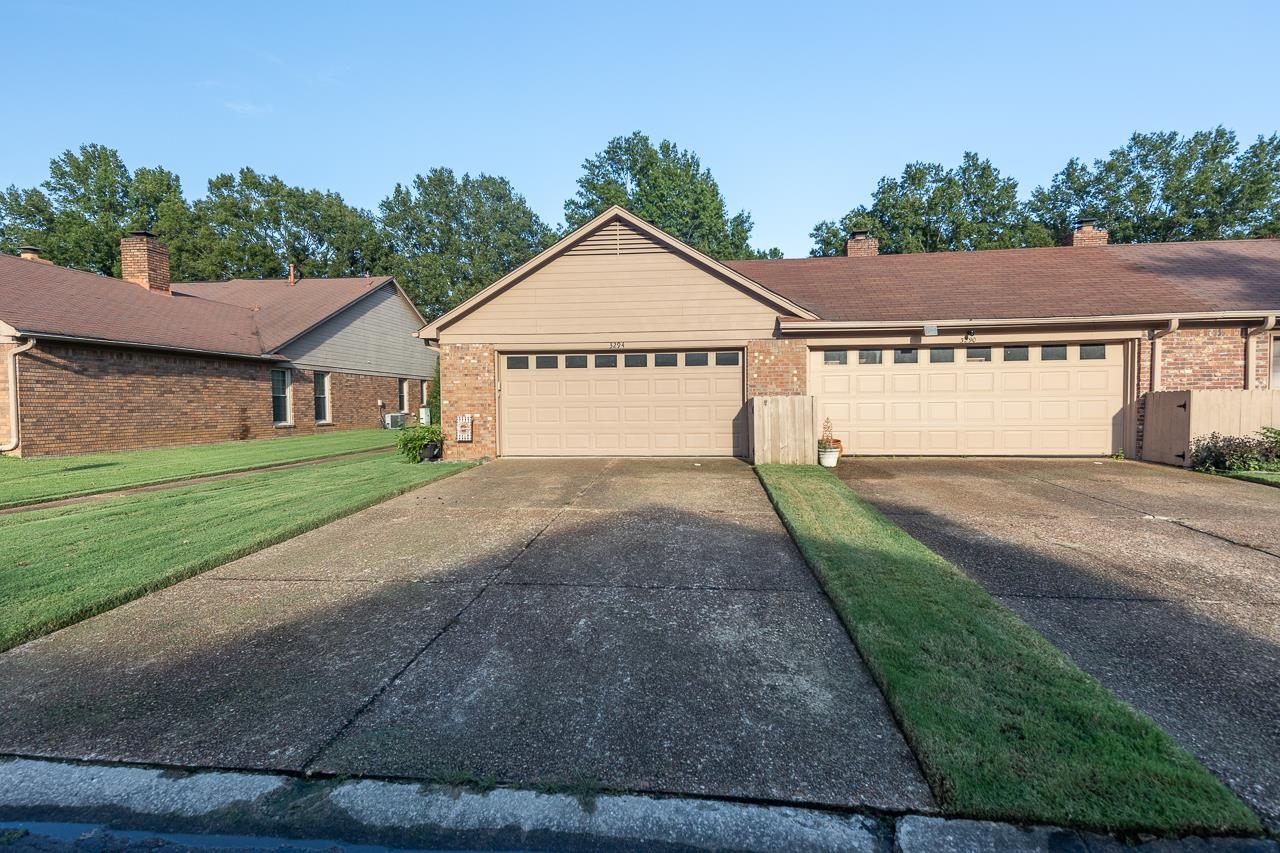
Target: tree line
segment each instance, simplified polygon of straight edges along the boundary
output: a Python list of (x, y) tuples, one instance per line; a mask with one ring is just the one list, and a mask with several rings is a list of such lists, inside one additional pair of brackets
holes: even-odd
[[(584, 163), (575, 194), (565, 202), (563, 227), (544, 222), (503, 176), (462, 174), (440, 166), (394, 187), (374, 211), (353, 207), (337, 193), (297, 187), (248, 167), (210, 179), (204, 196), (189, 200), (176, 174), (160, 166), (130, 169), (114, 149), (90, 143), (52, 159), (48, 178), (33, 188), (11, 186), (0, 195), (0, 252), (34, 244), (54, 263), (107, 275), (119, 276), (119, 238), (131, 230), (150, 230), (168, 245), (174, 280), (282, 277), (292, 262), (301, 276), (395, 275), (427, 318), (440, 315), (610, 206), (617, 203), (718, 260), (782, 256), (778, 250), (752, 246), (750, 212), (730, 212), (714, 176), (693, 152), (637, 132), (614, 139)], [(882, 178), (870, 199), (837, 221), (820, 221), (811, 232), (814, 256), (839, 254), (854, 229), (872, 230), (884, 252), (925, 252), (1054, 245), (1063, 239), (1078, 216), (1096, 216), (1110, 231), (1114, 243), (1280, 235), (1280, 136), (1262, 137), (1243, 150), (1234, 133), (1221, 127), (1185, 136), (1174, 133), (1134, 134), (1125, 146), (1090, 164), (1075, 159), (1023, 201), (1016, 181), (976, 154), (967, 152), (955, 168), (933, 163), (908, 163), (900, 176)]]
[(1280, 236), (1280, 135), (1262, 136), (1243, 150), (1234, 132), (1220, 127), (1183, 136), (1175, 132), (1133, 134), (1124, 146), (1089, 164), (1075, 157), (1044, 186), (1037, 187), (1023, 202), (1016, 179), (1004, 176), (989, 160), (967, 151), (957, 167), (921, 162), (907, 164), (899, 176), (881, 178), (869, 204), (859, 205), (837, 221), (820, 221), (812, 231), (812, 256), (840, 255), (847, 235), (855, 229), (870, 230), (884, 253), (906, 253), (1048, 246), (1062, 243), (1079, 217), (1097, 218), (1115, 243), (1166, 242)]

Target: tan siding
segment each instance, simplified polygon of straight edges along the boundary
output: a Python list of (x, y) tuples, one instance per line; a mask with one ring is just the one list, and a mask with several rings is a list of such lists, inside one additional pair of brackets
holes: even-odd
[(646, 249), (635, 240), (626, 252), (609, 251), (606, 238), (584, 251), (581, 244), (441, 331), (441, 343), (485, 343), (497, 346), (602, 347), (620, 341), (629, 349), (674, 342), (735, 343), (772, 336), (778, 312), (744, 290), (660, 246), (658, 251)]

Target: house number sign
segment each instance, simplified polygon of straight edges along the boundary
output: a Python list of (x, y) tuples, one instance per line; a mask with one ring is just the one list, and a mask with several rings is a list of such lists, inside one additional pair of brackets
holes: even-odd
[(472, 415), (469, 414), (457, 415), (456, 422), (456, 431), (455, 440), (460, 443), (467, 443), (472, 442)]

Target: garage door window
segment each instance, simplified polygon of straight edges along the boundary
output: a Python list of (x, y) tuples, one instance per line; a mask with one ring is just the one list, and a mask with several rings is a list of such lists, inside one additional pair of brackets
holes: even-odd
[(676, 353), (656, 353), (654, 357), (654, 363), (655, 367), (674, 367), (678, 366), (678, 358)]
[(948, 348), (931, 348), (929, 351), (929, 359), (930, 363), (954, 363), (954, 348), (946, 347)]
[(1067, 356), (1067, 349), (1065, 345), (1047, 345), (1041, 347), (1041, 361), (1057, 361), (1066, 360)]
[(861, 349), (858, 354), (858, 363), (864, 365), (876, 365), (882, 363), (882, 351), (878, 349)]
[(824, 364), (829, 365), (847, 365), (848, 361), (848, 352), (845, 350), (828, 350), (824, 352)]
[(1080, 345), (1079, 359), (1083, 360), (1101, 360), (1106, 358), (1106, 348), (1105, 344)]
[(736, 351), (732, 352), (716, 352), (715, 362), (717, 366), (738, 366), (740, 359), (740, 354)]
[(616, 368), (618, 363), (616, 354), (597, 354), (594, 358), (594, 366), (597, 368)]
[(588, 365), (588, 357), (585, 355), (565, 355), (565, 367), (571, 369), (585, 369)]
[(990, 347), (968, 347), (966, 351), (966, 360), (969, 362), (988, 362), (992, 361), (992, 352)]
[(528, 369), (529, 365), (529, 360), (527, 356), (508, 356), (506, 362), (507, 369)]
[(559, 357), (554, 355), (537, 355), (535, 361), (535, 367), (538, 369), (557, 369), (559, 366)]
[(685, 354), (685, 366), (690, 367), (700, 367), (707, 366), (709, 362), (709, 354), (705, 352), (693, 352)]
[(647, 367), (648, 363), (648, 356), (644, 353), (629, 353), (624, 356), (624, 366), (628, 368), (636, 368)]
[(894, 364), (914, 364), (918, 362), (918, 351), (914, 348), (898, 348), (894, 350)]
[(1005, 346), (1003, 358), (1005, 362), (1024, 362), (1029, 360), (1029, 346)]

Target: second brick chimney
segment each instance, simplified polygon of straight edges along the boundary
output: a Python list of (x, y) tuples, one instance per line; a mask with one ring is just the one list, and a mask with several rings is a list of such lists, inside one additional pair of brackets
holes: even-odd
[(1081, 218), (1076, 221), (1068, 239), (1067, 244), (1074, 247), (1079, 246), (1091, 247), (1108, 245), (1109, 240), (1108, 230), (1098, 227), (1098, 219), (1088, 218)]
[(146, 288), (153, 292), (170, 294), (170, 271), (168, 250), (151, 232), (141, 231), (133, 231), (121, 240), (121, 273), (124, 280)]
[(878, 255), (878, 240), (871, 237), (868, 230), (856, 230), (851, 232), (845, 246), (845, 255), (849, 257), (865, 257)]

